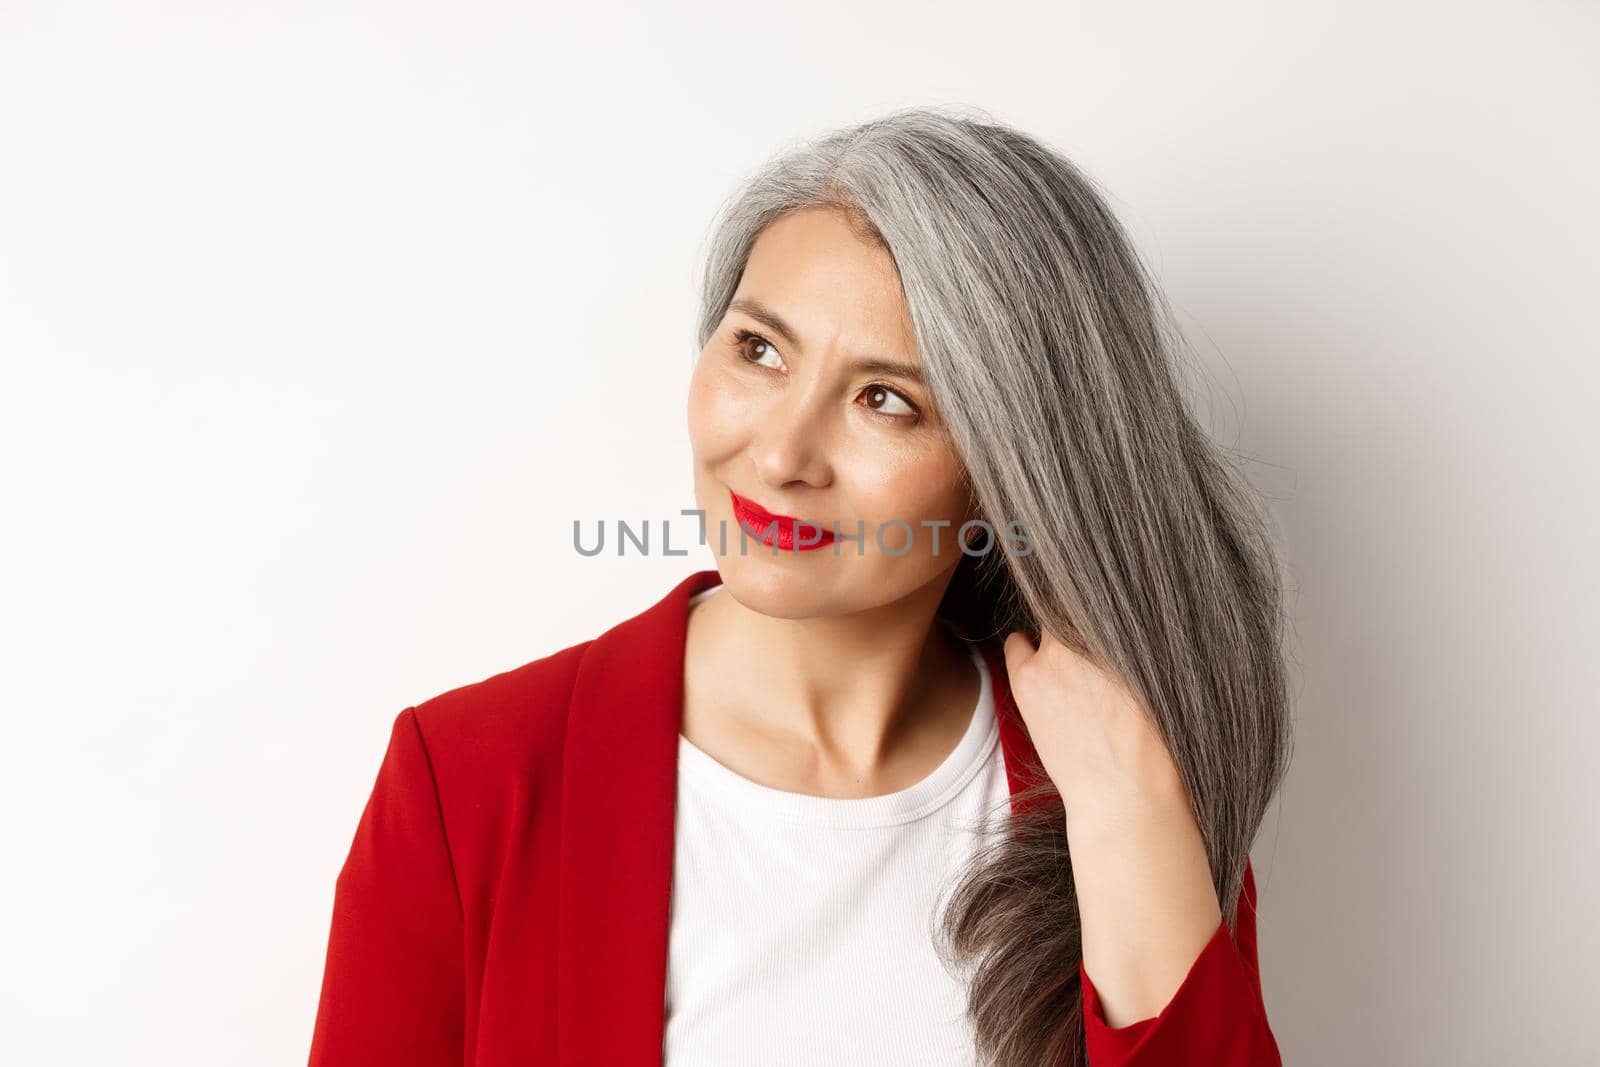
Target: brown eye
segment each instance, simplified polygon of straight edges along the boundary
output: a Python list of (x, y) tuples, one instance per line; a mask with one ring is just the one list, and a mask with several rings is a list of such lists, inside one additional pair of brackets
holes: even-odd
[(775, 347), (763, 336), (747, 330), (741, 329), (735, 331), (734, 344), (741, 358), (752, 364), (777, 369), (781, 367), (782, 361)]
[(871, 385), (862, 392), (867, 399), (867, 406), (874, 411), (891, 417), (912, 417), (918, 414), (915, 407), (893, 390), (881, 385)]

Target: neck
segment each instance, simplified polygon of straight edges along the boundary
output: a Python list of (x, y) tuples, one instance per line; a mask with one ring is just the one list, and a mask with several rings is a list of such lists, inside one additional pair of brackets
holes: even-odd
[(791, 753), (810, 753), (809, 768), (796, 768), (795, 775), (826, 791), (828, 781), (868, 790), (866, 796), (898, 787), (897, 779), (917, 780), (959, 740), (977, 698), (979, 678), (968, 652), (935, 618), (948, 580), (946, 576), (895, 602), (860, 612), (799, 619), (777, 618), (746, 608), (721, 586), (690, 610), (685, 651), (685, 735), (700, 729), (706, 736), (751, 738), (753, 747), (769, 743)]

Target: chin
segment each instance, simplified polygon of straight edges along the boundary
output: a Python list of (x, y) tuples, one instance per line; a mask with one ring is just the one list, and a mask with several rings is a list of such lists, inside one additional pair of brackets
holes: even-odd
[(775, 558), (767, 548), (752, 544), (748, 555), (740, 556), (735, 550), (717, 560), (717, 568), (727, 592), (742, 605), (752, 610), (775, 618), (798, 619), (834, 613), (832, 569), (844, 560), (834, 558), (830, 548), (819, 549), (816, 553), (780, 552)]

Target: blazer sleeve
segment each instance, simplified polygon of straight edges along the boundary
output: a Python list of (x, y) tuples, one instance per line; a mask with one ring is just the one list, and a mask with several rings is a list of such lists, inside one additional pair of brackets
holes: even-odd
[(376, 781), (359, 821), (349, 853), (336, 881), (331, 927), (309, 1058), (309, 1067), (442, 1067), (463, 1062), (465, 1032), (463, 914), (429, 755), (413, 707), (397, 715)]
[(1247, 859), (1233, 936), (1224, 920), (1197, 957), (1176, 993), (1157, 1016), (1114, 1029), (1106, 1023), (1097, 993), (1081, 961), (1080, 972), (1087, 1053), (1090, 1067), (1281, 1067), (1281, 1057), (1266, 1017), (1259, 975), (1256, 934), (1257, 897), (1252, 868)]

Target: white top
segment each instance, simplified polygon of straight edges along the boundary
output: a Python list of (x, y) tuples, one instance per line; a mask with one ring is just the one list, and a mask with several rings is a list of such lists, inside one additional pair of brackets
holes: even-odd
[[(680, 735), (664, 1052), (666, 1067), (724, 1067), (735, 1064), (785, 1065), (969, 1067), (976, 1062), (965, 1010), (965, 984), (935, 953), (938, 910), (984, 827), (1009, 807), (1009, 797), (990, 678), (982, 653), (968, 645), (981, 676), (980, 698), (960, 743), (930, 775), (904, 790), (867, 798), (828, 798), (770, 788), (733, 772)], [(694, 603), (722, 587), (716, 585), (694, 596)]]

